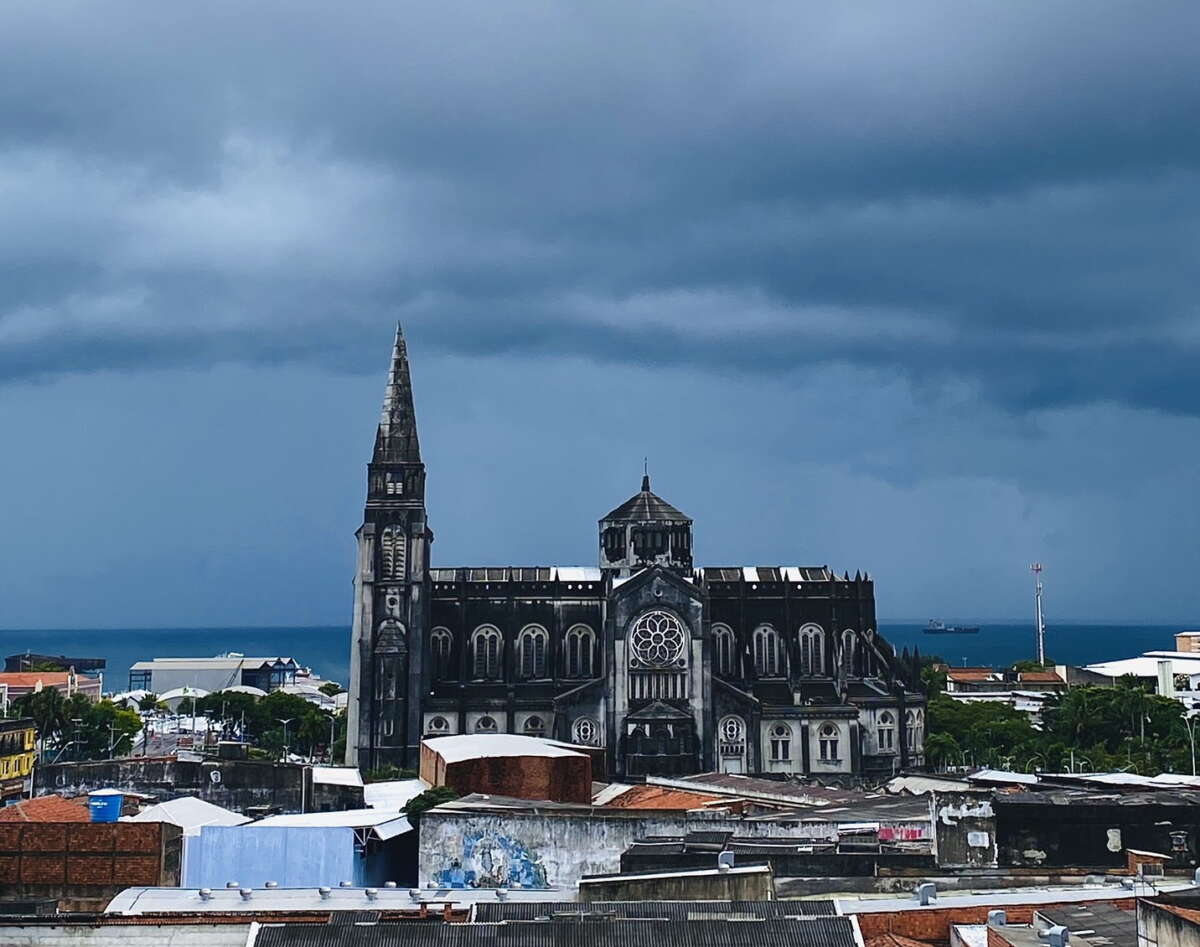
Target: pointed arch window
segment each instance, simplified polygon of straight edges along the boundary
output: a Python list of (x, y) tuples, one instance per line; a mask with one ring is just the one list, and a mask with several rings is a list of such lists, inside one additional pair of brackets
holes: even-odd
[(753, 636), (753, 646), (756, 671), (759, 677), (776, 677), (781, 676), (781, 660), (779, 636), (773, 627), (766, 625), (761, 625), (755, 630)]
[(921, 731), (923, 727), (923, 714), (921, 710), (910, 709), (906, 713), (906, 732), (905, 737), (908, 750), (915, 753), (922, 746)]
[(806, 675), (819, 675), (824, 673), (824, 663), (823, 644), (824, 636), (823, 629), (813, 623), (802, 627), (799, 633), (800, 659), (801, 666), (800, 673)]
[(546, 654), (548, 639), (547, 631), (540, 626), (528, 626), (522, 631), (518, 641), (518, 654), (521, 677), (526, 680), (539, 679), (546, 677)]
[(731, 628), (722, 624), (712, 626), (716, 668), (718, 673), (724, 676), (732, 676), (734, 672), (734, 636)]
[(877, 729), (878, 744), (880, 751), (889, 751), (895, 749), (895, 719), (890, 711), (884, 711), (878, 716)]
[(472, 636), (472, 647), (474, 678), (486, 680), (498, 680), (500, 676), (500, 661), (502, 642), (500, 632), (494, 626), (484, 625), (476, 629)]
[(856, 648), (856, 637), (854, 631), (850, 629), (845, 629), (842, 633), (842, 663), (845, 674), (851, 674), (854, 668), (854, 663)]
[(433, 670), (434, 680), (445, 680), (451, 677), (453, 638), (452, 633), (446, 627), (436, 627), (431, 633), (431, 651)]
[(381, 574), (383, 578), (397, 579), (404, 577), (406, 557), (406, 539), (402, 527), (390, 526), (384, 529), (381, 535), (380, 542)]
[(594, 676), (594, 657), (595, 637), (591, 628), (585, 625), (574, 625), (568, 632), (566, 638), (566, 676), (573, 678), (589, 678)]

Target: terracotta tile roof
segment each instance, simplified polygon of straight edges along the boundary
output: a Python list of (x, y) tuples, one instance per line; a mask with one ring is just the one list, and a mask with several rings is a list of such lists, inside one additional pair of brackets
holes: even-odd
[(48, 823), (67, 822), (87, 822), (91, 820), (88, 807), (56, 795), (49, 795), (26, 800), (0, 809), (0, 821), (44, 822)]
[(964, 682), (971, 682), (988, 681), (994, 679), (997, 673), (991, 669), (961, 668), (947, 670), (947, 676), (950, 680)]
[(684, 810), (701, 808), (707, 804), (723, 801), (717, 796), (653, 785), (636, 785), (612, 799), (608, 804), (609, 808)]
[(1029, 682), (1064, 683), (1055, 671), (1027, 671), (1018, 673), (1018, 681)]
[(865, 947), (931, 947), (928, 943), (893, 933), (889, 933), (865, 939)]
[(46, 686), (64, 686), (68, 683), (69, 672), (46, 671), (48, 672), (0, 672), (0, 683), (7, 684), (13, 687), (35, 687), (40, 680)]

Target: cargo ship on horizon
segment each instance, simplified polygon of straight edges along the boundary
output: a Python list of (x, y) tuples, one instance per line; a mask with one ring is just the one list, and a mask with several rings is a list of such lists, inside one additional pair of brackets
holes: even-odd
[(950, 625), (938, 620), (930, 620), (923, 632), (927, 634), (949, 635), (956, 634), (978, 634), (980, 630), (980, 626), (958, 625)]

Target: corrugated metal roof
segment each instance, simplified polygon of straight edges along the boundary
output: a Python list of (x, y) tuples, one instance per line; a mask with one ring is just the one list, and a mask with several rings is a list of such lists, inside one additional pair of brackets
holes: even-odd
[(494, 944), (504, 947), (856, 947), (853, 924), (847, 917), (822, 916), (789, 919), (703, 920), (607, 920), (563, 919), (552, 921), (513, 921), (497, 924), (416, 924), (404, 922), (394, 924), (325, 926), (299, 925), (263, 926), (256, 941), (257, 947), (487, 947)]
[(566, 901), (482, 902), (475, 906), (474, 920), (481, 922), (516, 921), (567, 914), (602, 914), (625, 918), (659, 918), (672, 921), (683, 921), (696, 914), (711, 918), (733, 915), (740, 917), (752, 916), (763, 919), (780, 919), (798, 916), (831, 916), (837, 914), (834, 901), (736, 901), (603, 901), (586, 903)]

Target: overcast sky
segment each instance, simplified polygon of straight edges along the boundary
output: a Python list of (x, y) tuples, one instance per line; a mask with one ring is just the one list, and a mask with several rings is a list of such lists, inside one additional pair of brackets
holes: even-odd
[(354, 540), (394, 323), (407, 328), (438, 565), (595, 563), (597, 518), (635, 491), (647, 455), (656, 491), (694, 517), (700, 564), (820, 564), (873, 574), (883, 617), (1028, 617), (1032, 610), (1029, 562), (1044, 560), (1050, 619), (1200, 622), (1200, 313), (1196, 307), (1200, 225), (1200, 5), (1187, 2), (696, 2), (317, 3), (301, 0), (180, 4), (6, 0), (0, 21), (0, 627), (349, 623)]

